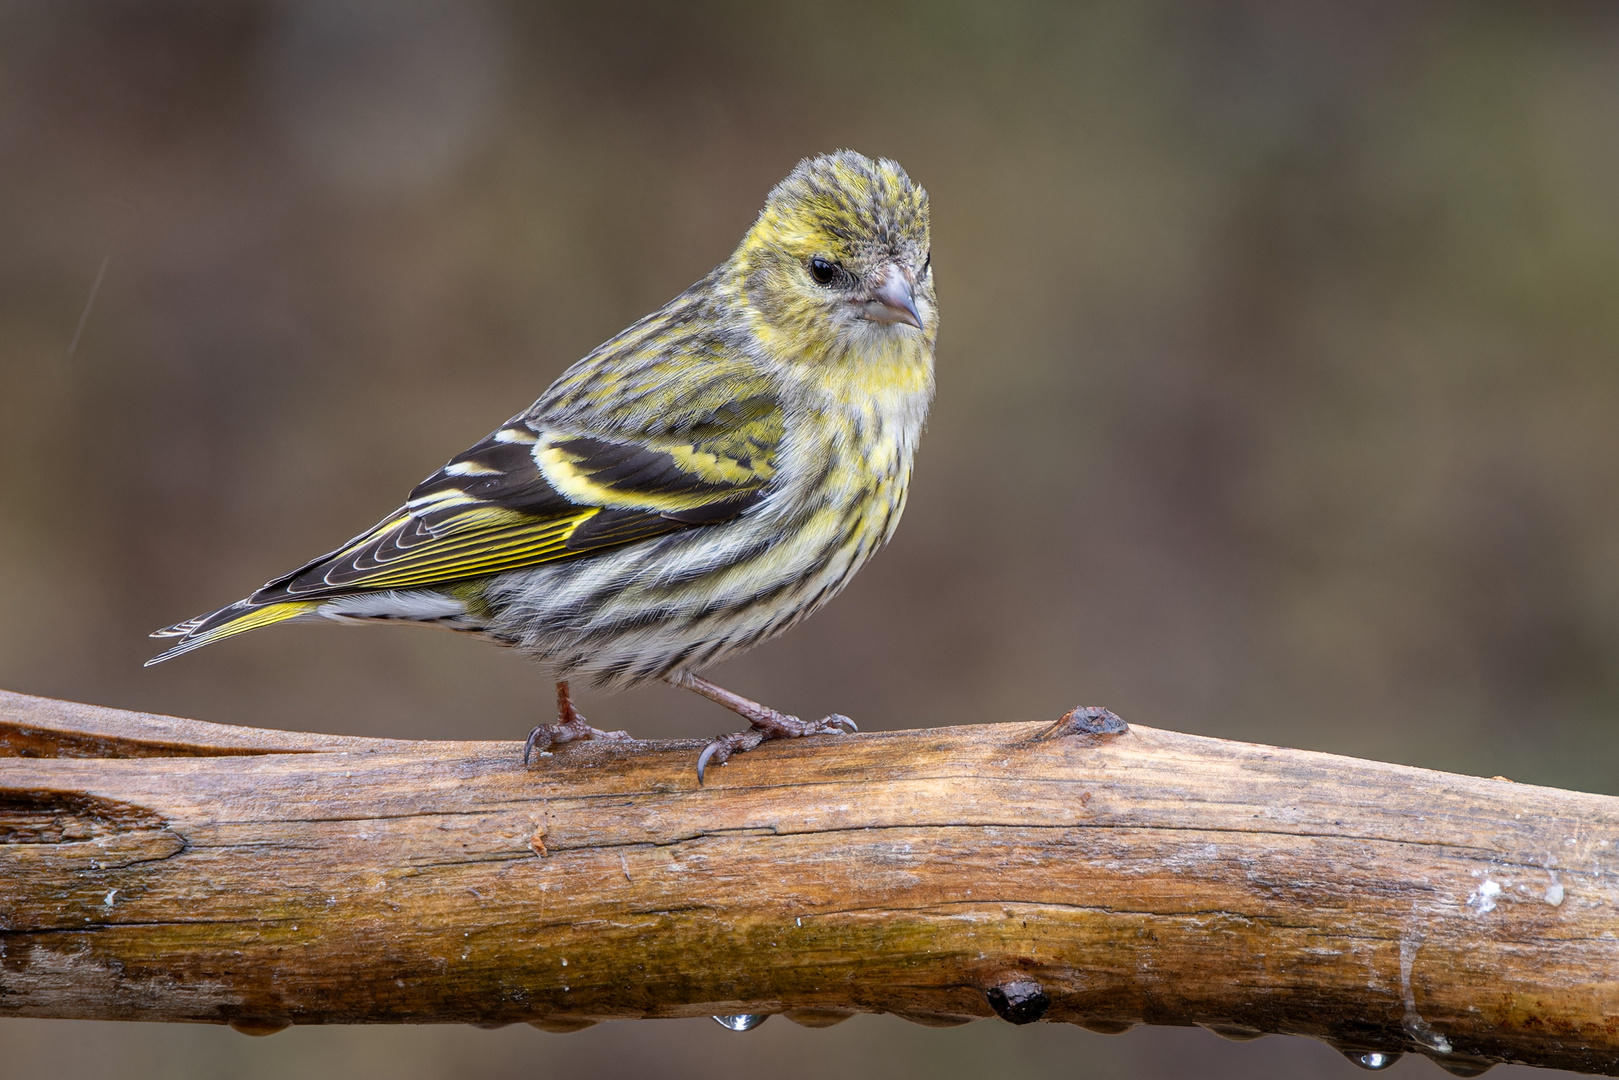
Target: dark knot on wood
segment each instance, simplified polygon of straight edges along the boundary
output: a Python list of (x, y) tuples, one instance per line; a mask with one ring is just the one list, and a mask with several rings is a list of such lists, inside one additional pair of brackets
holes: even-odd
[(1038, 982), (1025, 976), (1013, 976), (1005, 979), (987, 988), (984, 993), (991, 1006), (1001, 1018), (1011, 1023), (1019, 1025), (1036, 1022), (1044, 1016), (1050, 1005), (1050, 998)]

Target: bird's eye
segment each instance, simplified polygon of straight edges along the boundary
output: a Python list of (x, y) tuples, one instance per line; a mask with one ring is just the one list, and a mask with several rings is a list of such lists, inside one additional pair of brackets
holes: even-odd
[(816, 284), (824, 286), (831, 285), (838, 276), (838, 267), (834, 263), (822, 256), (817, 255), (809, 261), (809, 270), (812, 278)]

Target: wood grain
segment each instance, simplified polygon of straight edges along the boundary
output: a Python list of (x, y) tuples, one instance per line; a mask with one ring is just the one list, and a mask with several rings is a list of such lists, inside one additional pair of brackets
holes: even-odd
[(1122, 735), (1037, 739), (1047, 724), (997, 724), (770, 743), (694, 780), (695, 742), (571, 744), (523, 769), (518, 742), (385, 741), (248, 730), (0, 693), (0, 1015), (226, 1022), (260, 1033), (294, 1023), (527, 1021), (562, 1031), (604, 1019), (780, 1012), (817, 1027), (857, 1012), (889, 1012), (937, 1025), (1002, 1014), (1118, 1031), (1136, 1024), (1202, 1024), (1234, 1038), (1275, 1031), (1319, 1037), (1347, 1051), (1419, 1052), (1466, 1076), (1501, 1060), (1619, 1075), (1619, 799), (1134, 727)]

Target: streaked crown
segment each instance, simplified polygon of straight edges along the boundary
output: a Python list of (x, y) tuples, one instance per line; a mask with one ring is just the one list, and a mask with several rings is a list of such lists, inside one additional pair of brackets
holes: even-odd
[(849, 149), (802, 161), (771, 192), (754, 230), (787, 247), (802, 248), (831, 242), (838, 257), (862, 261), (877, 255), (896, 255), (913, 245), (925, 254), (929, 243), (928, 200), (926, 190), (913, 182), (900, 165), (889, 159), (872, 160)]

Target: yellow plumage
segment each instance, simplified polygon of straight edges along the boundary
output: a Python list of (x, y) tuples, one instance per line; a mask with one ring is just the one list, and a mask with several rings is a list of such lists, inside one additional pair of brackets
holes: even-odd
[(937, 325), (926, 195), (895, 163), (843, 152), (804, 161), (770, 195), (762, 212), (731, 257), (670, 303), (615, 336), (569, 369), (538, 401), (416, 487), (403, 507), (351, 541), (218, 612), (158, 632), (179, 639), (152, 664), (249, 629), (291, 619), (412, 622), (477, 633), (530, 654), (559, 681), (559, 725), (537, 728), (530, 744), (598, 736), (571, 707), (566, 680), (584, 678), (609, 689), (657, 678), (695, 689), (750, 718), (754, 729), (717, 740), (703, 756), (720, 760), (765, 738), (838, 730), (842, 717), (810, 725), (727, 693), (695, 672), (785, 630), (829, 599), (890, 535), (902, 511), (915, 448), (931, 398)]

